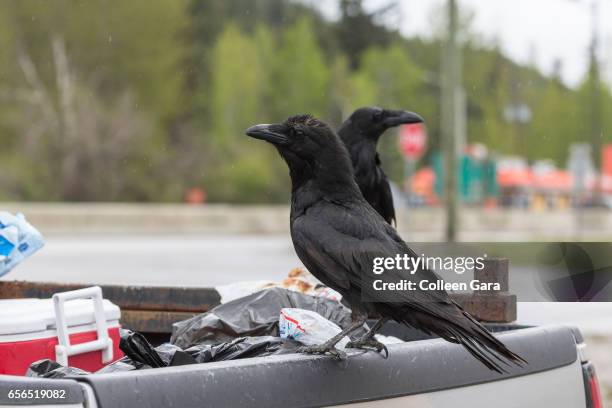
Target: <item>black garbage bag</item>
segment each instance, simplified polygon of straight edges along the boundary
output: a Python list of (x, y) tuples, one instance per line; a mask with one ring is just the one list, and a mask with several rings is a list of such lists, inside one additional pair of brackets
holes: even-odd
[[(32, 363), (28, 369), (26, 376), (30, 377), (49, 378), (61, 378), (78, 376), (90, 374), (92, 373), (75, 367), (67, 366), (63, 366), (56, 362), (49, 359), (44, 359)], [(101, 374), (136, 370), (150, 368), (150, 366), (140, 363), (132, 361), (129, 357), (126, 356), (112, 363), (107, 365), (94, 373)]]
[(73, 367), (69, 367), (63, 366), (56, 362), (49, 359), (44, 359), (33, 362), (28, 369), (26, 373), (26, 377), (52, 378), (56, 379), (61, 378), (90, 374), (89, 372)]
[(151, 368), (150, 366), (143, 364), (135, 362), (125, 355), (124, 357), (106, 366), (95, 372), (97, 374), (104, 374), (117, 372), (134, 371), (132, 370)]
[(184, 356), (184, 351), (179, 347), (175, 345), (169, 343), (165, 343), (158, 346), (154, 349), (157, 353), (166, 366), (184, 365), (186, 356)]
[(111, 365), (122, 363), (119, 367), (107, 368), (99, 371), (103, 372), (124, 371), (129, 369), (128, 365), (132, 365), (135, 369), (184, 365), (253, 357), (292, 352), (298, 347), (298, 343), (272, 336), (246, 337), (237, 338), (230, 342), (215, 344), (198, 344), (182, 350), (179, 346), (170, 343), (166, 343), (154, 348), (148, 342), (140, 333), (122, 329), (120, 347), (127, 356)]
[[(157, 347), (153, 347), (142, 334), (128, 330), (122, 329), (120, 333), (120, 342), (119, 346), (126, 356), (122, 362), (126, 364), (134, 366), (135, 369), (150, 368), (155, 368), (178, 365), (192, 364), (197, 363), (190, 355), (177, 346), (169, 343), (164, 343)], [(121, 366), (108, 370), (119, 370), (124, 371), (129, 367)]]
[(275, 287), (246, 296), (218, 306), (207, 312), (184, 321), (174, 323), (170, 342), (184, 349), (197, 344), (207, 344), (230, 343), (237, 338), (249, 336), (279, 336), (278, 323), (281, 308), (300, 308), (314, 311), (343, 328), (349, 326), (351, 322), (351, 313), (349, 309), (336, 301), (320, 297), (316, 297), (281, 288)]
[[(154, 348), (141, 333), (121, 329), (120, 338), (120, 349), (125, 353), (124, 357), (100, 369), (95, 373), (108, 373), (238, 359), (288, 353), (293, 353), (300, 344), (294, 341), (280, 338), (278, 331), (278, 322), (281, 309), (286, 307), (299, 308), (314, 311), (343, 328), (351, 324), (351, 311), (336, 301), (279, 288), (271, 288), (218, 306), (208, 312), (174, 324), (171, 343), (166, 343)], [(40, 360), (30, 366), (27, 375), (34, 377), (57, 378), (90, 374), (89, 372), (72, 367), (64, 367), (51, 360)]]
[(128, 330), (122, 330), (120, 332), (120, 342), (119, 347), (131, 360), (155, 368), (168, 366), (168, 362), (165, 362), (142, 334)]
[(203, 363), (215, 361), (221, 361), (266, 356), (276, 354), (282, 354), (294, 352), (301, 344), (291, 340), (286, 340), (278, 337), (266, 336), (260, 337), (248, 337), (240, 338), (228, 343), (223, 343), (216, 345), (211, 345), (201, 344), (190, 347), (184, 351), (189, 354), (194, 358), (197, 363)]
[[(230, 342), (213, 345), (207, 344), (195, 345), (184, 350), (175, 345), (168, 343), (153, 348), (141, 334), (127, 330), (122, 330), (120, 346), (126, 356), (98, 370), (94, 374), (104, 374), (154, 368), (231, 360), (288, 353), (294, 352), (300, 344), (294, 341), (270, 336), (237, 338)], [(73, 367), (65, 367), (49, 359), (45, 359), (32, 363), (26, 375), (31, 377), (54, 378), (63, 378), (90, 374), (92, 373)]]

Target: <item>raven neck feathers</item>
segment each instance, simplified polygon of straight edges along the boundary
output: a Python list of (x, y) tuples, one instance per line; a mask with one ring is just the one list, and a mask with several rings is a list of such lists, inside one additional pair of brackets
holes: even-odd
[(352, 164), (356, 173), (363, 171), (368, 173), (374, 167), (380, 165), (380, 160), (377, 151), (377, 146), (379, 135), (376, 137), (370, 137), (364, 134), (361, 129), (356, 128), (349, 118), (341, 128), (338, 133), (345, 145), (349, 153)]
[(301, 214), (309, 207), (322, 200), (339, 203), (351, 201), (362, 195), (354, 179), (352, 166), (345, 148), (335, 149), (331, 147), (323, 152), (313, 163), (298, 159), (288, 160), (292, 185), (292, 214)]

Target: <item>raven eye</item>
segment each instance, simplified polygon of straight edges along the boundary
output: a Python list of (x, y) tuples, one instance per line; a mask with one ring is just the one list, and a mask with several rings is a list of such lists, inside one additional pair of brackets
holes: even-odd
[(383, 115), (382, 111), (378, 111), (373, 114), (373, 120), (377, 122), (381, 121), (383, 119)]

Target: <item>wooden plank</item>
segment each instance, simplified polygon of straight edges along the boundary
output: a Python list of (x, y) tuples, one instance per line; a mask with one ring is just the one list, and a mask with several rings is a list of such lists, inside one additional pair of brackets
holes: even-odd
[[(220, 303), (220, 296), (214, 288), (135, 286), (100, 285), (105, 297), (122, 308), (122, 322), (125, 328), (150, 333), (171, 333), (172, 323), (190, 318), (196, 314), (207, 311)], [(508, 259), (487, 259), (483, 270), (475, 272), (475, 278), (483, 282), (499, 282), (502, 287), (501, 292), (496, 292), (473, 294), (453, 294), (452, 297), (470, 314), (482, 321), (505, 323), (517, 320), (516, 296), (508, 294)], [(0, 281), (0, 298), (50, 298), (54, 293), (78, 289), (92, 285), (74, 284), (63, 284), (44, 282), (10, 281)]]
[(480, 321), (500, 323), (507, 323), (515, 321), (517, 317), (516, 301), (516, 296), (508, 294), (491, 295), (454, 294), (452, 297), (464, 310), (472, 315)]
[[(500, 323), (507, 323), (516, 320), (516, 296), (507, 294), (500, 296), (482, 295), (474, 296), (470, 294), (456, 294), (451, 297), (458, 303), (469, 313), (481, 321)], [(137, 310), (123, 309), (121, 321), (123, 327), (140, 332), (151, 333), (169, 334), (172, 330), (172, 324), (179, 321), (186, 320), (198, 314), (196, 313), (160, 311)]]
[[(481, 270), (475, 269), (473, 278), (485, 283), (499, 283), (501, 288), (501, 292), (508, 292), (509, 288), (509, 260), (505, 258), (493, 258), (483, 260), (484, 267)], [(490, 293), (500, 293), (498, 291)]]
[[(209, 310), (220, 303), (220, 294), (213, 288), (173, 287), (139, 286), (99, 285), (102, 289), (104, 297), (124, 309), (191, 312), (198, 313)], [(0, 281), (0, 298), (6, 299), (25, 298), (49, 298), (55, 293), (73, 290), (94, 285), (20, 281)]]
[(123, 328), (144, 333), (160, 333), (167, 334), (172, 332), (172, 324), (180, 321), (185, 320), (197, 315), (197, 313), (181, 312), (146, 311), (140, 310), (131, 310), (127, 309), (121, 311), (121, 324)]

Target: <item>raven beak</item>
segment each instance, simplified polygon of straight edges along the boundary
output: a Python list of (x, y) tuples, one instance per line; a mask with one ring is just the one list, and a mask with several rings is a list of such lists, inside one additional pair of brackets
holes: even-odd
[(275, 145), (282, 145), (288, 143), (288, 138), (283, 134), (279, 132), (275, 129), (279, 125), (267, 124), (262, 124), (249, 127), (246, 131), (246, 135), (258, 139), (266, 141)]
[(386, 127), (394, 127), (402, 124), (406, 124), (423, 123), (424, 119), (416, 113), (408, 111), (387, 111), (388, 115), (383, 121)]

